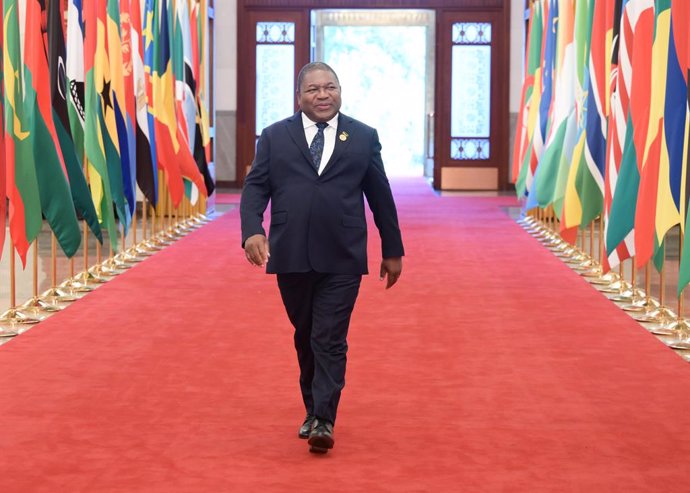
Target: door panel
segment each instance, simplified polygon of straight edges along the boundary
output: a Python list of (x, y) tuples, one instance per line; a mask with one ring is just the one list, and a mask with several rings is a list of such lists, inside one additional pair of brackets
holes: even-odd
[(441, 16), (437, 35), (439, 40), (439, 63), (437, 67), (438, 92), (436, 126), (437, 124), (434, 181), (435, 188), (475, 190), (504, 188), (506, 164), (506, 97), (508, 70), (504, 52), (503, 15), (499, 13), (455, 12), (444, 12)]
[(293, 114), (297, 108), (295, 93), (296, 77), (301, 67), (309, 61), (309, 17), (306, 11), (257, 11), (247, 13), (247, 28), (240, 31), (245, 35), (240, 45), (251, 51), (250, 55), (241, 57), (248, 62), (244, 67), (238, 66), (238, 85), (237, 154), (238, 158), (237, 167), (238, 181), (242, 183), (250, 167), (255, 154), (256, 142), (261, 131), (265, 126)]

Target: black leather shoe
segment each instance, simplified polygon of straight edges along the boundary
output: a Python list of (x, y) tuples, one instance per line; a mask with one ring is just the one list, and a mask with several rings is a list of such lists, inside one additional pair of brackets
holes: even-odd
[(313, 423), (316, 418), (315, 415), (307, 414), (305, 419), (303, 423), (299, 429), (298, 436), (301, 439), (305, 439), (309, 438), (310, 433)]
[(323, 454), (327, 453), (329, 449), (333, 448), (334, 443), (333, 434), (333, 424), (326, 420), (323, 420), (316, 418), (310, 433), (309, 436), (308, 442), (310, 446), (309, 452)]

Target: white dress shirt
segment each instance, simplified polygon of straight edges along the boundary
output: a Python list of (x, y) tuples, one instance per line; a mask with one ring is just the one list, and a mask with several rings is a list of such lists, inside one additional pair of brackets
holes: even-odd
[[(320, 175), (333, 153), (335, 144), (339, 113), (337, 113), (332, 119), (327, 122), (328, 126), (324, 130), (324, 147), (318, 173)], [(312, 141), (316, 135), (318, 131), (317, 125), (302, 112), (302, 118), (305, 135), (308, 147), (310, 146)]]

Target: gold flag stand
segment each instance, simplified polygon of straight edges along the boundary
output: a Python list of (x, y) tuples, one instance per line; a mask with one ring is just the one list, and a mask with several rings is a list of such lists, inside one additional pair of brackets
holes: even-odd
[[(96, 286), (93, 284), (98, 284), (105, 281), (96, 273), (91, 272), (93, 268), (89, 266), (89, 256), (88, 233), (88, 228), (85, 220), (83, 223), (83, 244), (84, 242), (83, 267), (84, 270), (73, 278), (79, 291), (84, 291), (88, 292), (93, 290)], [(97, 252), (101, 244), (97, 242), (96, 244)]]
[(649, 331), (656, 335), (673, 335), (674, 331), (670, 328), (676, 318), (676, 314), (664, 305), (665, 297), (665, 266), (663, 263), (660, 274), (659, 301), (659, 307), (648, 314), (650, 321), (655, 322), (654, 325), (644, 326)]
[[(54, 304), (61, 303), (67, 303), (75, 301), (79, 298), (70, 290), (65, 290), (57, 286), (57, 240), (55, 234), (51, 234), (51, 288), (41, 294), (42, 299), (43, 299)], [(73, 270), (73, 259), (70, 259), (71, 277), (74, 275)]]
[(606, 250), (605, 252), (604, 229), (604, 224), (603, 217), (599, 216), (598, 240), (599, 254), (599, 264), (598, 268), (599, 274), (598, 276), (588, 278), (588, 282), (593, 285), (598, 289), (602, 291), (609, 288), (613, 284), (619, 281), (619, 277), (617, 274), (610, 270), (606, 273), (603, 272), (603, 268), (605, 260)]
[(32, 281), (33, 296), (22, 305), (21, 308), (22, 312), (31, 316), (39, 320), (43, 320), (47, 316), (42, 312), (56, 312), (61, 310), (61, 308), (55, 304), (47, 302), (39, 297), (38, 266), (39, 258), (38, 251), (39, 245), (38, 238), (36, 238), (33, 243)]
[(18, 325), (27, 324), (35, 324), (41, 321), (23, 313), (16, 308), (16, 288), (15, 249), (11, 246), (10, 263), (10, 302), (11, 308), (5, 312), (0, 317), (0, 325), (9, 325), (9, 328), (4, 328), (0, 329), (0, 335), (3, 337), (12, 337), (20, 333), (14, 328)]
[(651, 315), (660, 308), (660, 303), (650, 295), (651, 291), (651, 261), (645, 265), (645, 284), (644, 297), (636, 303), (622, 307), (625, 310), (631, 312), (639, 312), (632, 315), (634, 319), (640, 322), (656, 322), (657, 320)]
[[(670, 347), (674, 349), (685, 350), (690, 350), (690, 325), (687, 320), (683, 317), (684, 305), (684, 290), (678, 295), (677, 315), (676, 319), (665, 327), (670, 331), (675, 338), (665, 343)], [(683, 239), (683, 235), (679, 233), (679, 258), (682, 258), (682, 254), (684, 245)]]

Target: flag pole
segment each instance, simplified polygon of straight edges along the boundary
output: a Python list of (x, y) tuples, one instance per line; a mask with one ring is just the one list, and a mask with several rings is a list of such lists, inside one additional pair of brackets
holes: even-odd
[[(96, 263), (89, 268), (86, 263), (85, 272), (88, 272), (91, 282), (100, 284), (108, 281), (107, 277), (115, 275), (111, 271), (111, 269), (102, 262), (102, 247), (100, 242), (96, 242)], [(84, 238), (88, 238), (86, 234)]]
[[(597, 219), (595, 218), (590, 224), (590, 255), (592, 259), (592, 267), (588, 270), (580, 273), (592, 284), (602, 284), (602, 281), (598, 280), (603, 276), (603, 270), (601, 260), (601, 253), (599, 250), (599, 259), (597, 260), (595, 253), (594, 236), (595, 238), (595, 224)], [(601, 243), (600, 238), (599, 236), (599, 243)]]
[(120, 272), (115, 265), (113, 259), (113, 250), (109, 232), (108, 237), (109, 258), (105, 260), (102, 259), (102, 247), (100, 243), (96, 243), (96, 264), (91, 269), (92, 271), (97, 273), (98, 277), (103, 281), (100, 282), (105, 282), (110, 278), (119, 274)]
[[(586, 233), (588, 228), (584, 228), (581, 230), (582, 234), (582, 251), (583, 253), (581, 262), (573, 267), (574, 270), (581, 272), (582, 275), (589, 273), (596, 269), (596, 262), (594, 258), (593, 247), (593, 229), (591, 229), (589, 243), (590, 249), (588, 254), (587, 251), (587, 242)], [(593, 223), (589, 224), (593, 226)]]
[[(34, 247), (33, 252), (32, 279), (32, 297), (22, 305), (22, 311), (30, 313), (38, 319), (42, 320), (46, 318), (41, 312), (53, 312), (60, 311), (62, 308), (55, 304), (46, 301), (39, 296), (38, 266), (39, 258), (38, 252), (39, 246), (38, 238), (36, 238), (33, 243)], [(52, 252), (52, 258), (54, 264), (56, 252)]]
[(158, 241), (157, 224), (157, 217), (158, 215), (155, 207), (148, 202), (147, 209), (149, 209), (151, 220), (151, 231), (149, 237), (146, 241), (146, 245), (148, 249), (151, 253), (158, 251), (162, 249), (162, 244)]
[[(158, 206), (160, 217), (160, 229), (157, 238), (157, 244), (161, 246), (166, 246), (171, 244), (176, 238), (170, 233), (169, 229), (171, 221), (171, 208), (172, 198), (171, 194), (164, 182), (162, 185), (165, 193), (159, 195), (159, 202)], [(164, 196), (164, 203), (161, 203), (160, 198)], [(163, 175), (164, 177), (168, 174), (164, 171)], [(166, 220), (168, 224), (168, 228), (166, 228)]]
[(142, 200), (142, 213), (141, 211), (142, 219), (142, 241), (135, 245), (136, 250), (138, 254), (144, 256), (148, 256), (152, 255), (153, 251), (150, 244), (149, 240), (148, 229), (148, 209), (147, 200), (145, 196)]
[[(637, 278), (634, 257), (631, 260), (631, 278), (629, 292), (615, 299), (611, 298), (614, 301), (622, 302), (627, 304), (620, 306), (624, 311), (633, 312), (639, 312), (644, 310), (643, 304), (645, 299), (640, 295), (640, 291), (637, 287)], [(623, 298), (627, 298), (624, 301)]]
[(578, 228), (577, 234), (575, 242), (575, 250), (573, 255), (564, 262), (570, 265), (576, 265), (572, 268), (577, 268), (577, 265), (581, 264), (587, 260), (587, 256), (584, 250), (585, 241), (584, 236), (584, 229)]
[[(79, 275), (81, 288), (85, 291), (90, 291), (95, 288), (89, 284), (91, 283), (101, 283), (106, 281), (100, 276), (99, 266), (90, 267), (89, 264), (88, 226), (85, 218), (82, 222), (83, 226), (84, 259), (84, 271)], [(83, 154), (83, 171), (88, 184), (89, 177), (88, 158), (85, 150), (84, 149)], [(100, 243), (96, 242), (97, 256), (100, 249)]]
[(650, 313), (649, 317), (653, 319), (656, 323), (655, 325), (645, 326), (650, 332), (656, 335), (674, 335), (674, 331), (670, 328), (676, 317), (675, 313), (664, 305), (665, 301), (665, 262), (661, 267), (659, 285), (660, 283), (659, 294), (659, 307)]
[(589, 279), (590, 283), (596, 286), (601, 286), (600, 290), (602, 291), (610, 286), (617, 281), (617, 277), (614, 272), (610, 271), (605, 274), (603, 273), (603, 269), (605, 254), (604, 225), (603, 216), (599, 215), (598, 239), (599, 255), (599, 276)]
[[(41, 299), (49, 303), (55, 304), (59, 303), (72, 302), (78, 299), (73, 293), (64, 291), (58, 287), (57, 272), (57, 240), (55, 234), (51, 233), (51, 258), (52, 262), (51, 269), (51, 288), (50, 288), (41, 294)], [(74, 275), (72, 270), (71, 277)]]
[[(129, 249), (126, 248), (126, 243), (125, 224), (122, 225), (121, 236), (122, 247), (119, 254), (115, 256), (116, 260), (121, 264), (125, 264), (129, 267), (134, 263), (139, 262), (144, 259), (139, 258), (130, 251), (135, 248), (136, 243), (133, 241), (133, 246)], [(132, 227), (133, 231), (136, 231), (136, 210), (133, 219)]]
[[(131, 267), (131, 264), (123, 259), (121, 253), (115, 254), (111, 242), (109, 245), (109, 256), (107, 260), (103, 262), (103, 265), (107, 267), (110, 276), (114, 276), (119, 274), (130, 267)], [(124, 224), (120, 224), (122, 228), (119, 233), (121, 237), (122, 245), (120, 249), (122, 253), (125, 247), (124, 242)]]
[[(621, 303), (626, 303), (631, 301), (632, 297), (632, 290), (634, 287), (631, 283), (627, 281), (625, 274), (625, 264), (627, 259), (620, 262), (619, 269), (619, 274), (621, 281), (618, 291), (610, 296), (608, 296), (609, 300)], [(634, 257), (629, 257), (632, 264), (632, 274), (634, 277)]]
[(652, 316), (653, 313), (657, 311), (660, 305), (658, 301), (651, 296), (651, 261), (648, 261), (645, 267), (645, 297), (636, 306), (641, 307), (641, 310), (635, 310), (641, 312), (633, 315), (634, 319), (640, 322), (656, 322), (658, 321), (656, 317)]
[[(690, 349), (690, 325), (686, 319), (684, 319), (683, 314), (684, 309), (683, 304), (683, 289), (678, 297), (678, 308), (676, 320), (668, 326), (669, 330), (673, 331), (674, 339), (668, 342), (667, 345), (673, 349), (686, 350)], [(684, 245), (684, 235), (679, 233), (679, 258), (682, 258), (682, 253)]]
[(5, 312), (0, 317), (0, 325), (8, 324), (11, 327), (0, 331), (3, 337), (11, 337), (16, 335), (19, 333), (13, 329), (18, 324), (34, 324), (39, 322), (40, 320), (27, 316), (16, 309), (16, 290), (15, 249), (11, 246), (10, 263), (10, 304), (11, 308)]

